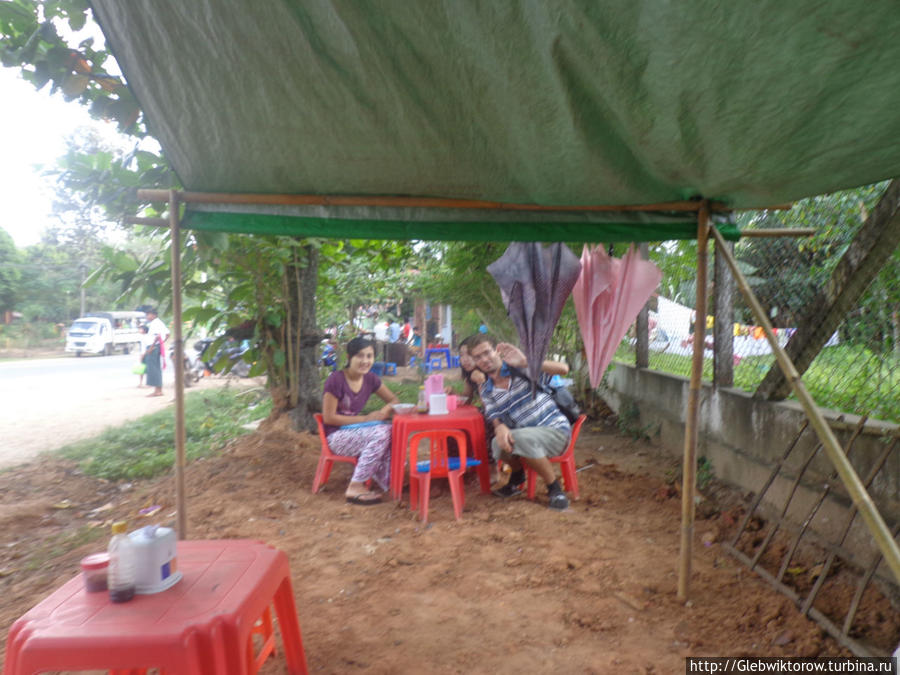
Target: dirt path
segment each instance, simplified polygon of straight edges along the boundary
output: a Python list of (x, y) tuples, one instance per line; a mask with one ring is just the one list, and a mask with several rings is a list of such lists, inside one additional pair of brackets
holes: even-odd
[[(342, 494), (349, 473), (338, 466), (321, 494), (309, 493), (320, 447), (317, 437), (291, 431), (283, 419), (230, 443), (221, 455), (191, 464), (187, 471), (189, 537), (261, 539), (288, 552), (308, 663), (314, 673), (685, 673), (685, 656), (776, 656), (849, 655), (785, 599), (719, 548), (742, 512), (745, 497), (723, 488), (709, 489), (697, 524), (691, 602), (686, 606), (676, 600), (680, 505), (677, 462), (647, 443), (626, 439), (597, 422), (586, 425), (576, 451), (582, 498), (563, 514), (547, 510), (545, 497), (505, 501), (479, 494), (476, 480), (468, 484), (463, 520), (454, 521), (448, 491), (432, 496), (430, 525), (422, 526), (406, 503), (361, 507), (346, 504)], [(13, 473), (0, 474), (0, 595), (0, 635), (23, 612), (76, 572), (80, 557), (104, 546), (110, 521), (126, 518), (135, 526), (147, 523), (137, 510), (159, 504), (160, 521), (172, 523), (174, 494), (171, 476), (125, 486), (86, 479), (69, 463), (44, 458)], [(893, 649), (900, 636), (896, 613), (882, 606), (869, 613), (874, 627), (861, 626), (856, 631)], [(283, 673), (283, 661), (279, 657), (264, 666), (263, 673)]]

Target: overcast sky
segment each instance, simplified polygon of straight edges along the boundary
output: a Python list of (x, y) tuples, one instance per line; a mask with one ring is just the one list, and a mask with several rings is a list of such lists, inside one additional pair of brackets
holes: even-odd
[(40, 91), (18, 77), (18, 70), (0, 67), (0, 131), (2, 138), (0, 153), (0, 226), (10, 234), (19, 248), (38, 242), (45, 227), (54, 222), (51, 213), (53, 194), (53, 178), (40, 176), (43, 167), (52, 167), (60, 156), (65, 153), (65, 138), (81, 126), (93, 126), (101, 130), (104, 137), (115, 137), (115, 124), (100, 122), (92, 119), (85, 108), (74, 102), (66, 102), (60, 93), (49, 95), (49, 86)]

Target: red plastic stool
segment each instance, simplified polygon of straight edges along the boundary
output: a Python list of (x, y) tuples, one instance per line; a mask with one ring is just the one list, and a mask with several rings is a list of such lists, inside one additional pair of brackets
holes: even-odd
[[(579, 499), (579, 491), (574, 456), (574, 447), (582, 426), (587, 417), (581, 414), (572, 426), (571, 437), (567, 449), (561, 455), (549, 458), (550, 463), (559, 463), (566, 491), (571, 492), (574, 499)], [(534, 470), (525, 465), (527, 476), (527, 495), (529, 499), (534, 500), (536, 490), (537, 476)]]
[[(465, 500), (463, 484), (463, 475), (467, 467), (480, 465), (480, 460), (467, 458), (467, 437), (463, 431), (443, 429), (415, 433), (409, 438), (410, 476), (410, 507), (414, 510), (418, 507), (422, 522), (427, 522), (430, 493), (431, 477), (448, 477), (456, 520), (460, 520)], [(419, 461), (418, 448), (420, 440), (429, 440), (429, 459)], [(458, 457), (447, 457), (447, 442), (449, 438), (454, 438), (460, 451)]]
[[(246, 652), (247, 658), (247, 672), (251, 675), (256, 675), (269, 655), (273, 654), (275, 650), (275, 639), (274, 628), (270, 609), (268, 606), (263, 615), (255, 624), (248, 639)], [(137, 669), (117, 669), (109, 671), (109, 675), (147, 675), (149, 669), (141, 668)], [(258, 654), (256, 653), (253, 641), (255, 635), (261, 636), (262, 640)], [(166, 670), (158, 669), (158, 675), (166, 675)]]
[[(293, 594), (287, 555), (258, 541), (238, 540), (179, 541), (177, 563), (184, 578), (167, 591), (149, 595), (139, 595), (127, 603), (111, 604), (107, 593), (86, 593), (80, 573), (15, 622), (9, 633), (3, 675), (28, 675), (49, 671), (107, 670), (116, 675), (136, 675), (154, 667), (170, 675), (245, 675), (256, 670), (274, 650), (274, 629), (269, 607), (274, 605), (288, 673), (306, 675), (307, 668)], [(259, 655), (252, 654), (255, 633), (263, 638)]]
[(320, 488), (327, 482), (334, 462), (344, 462), (349, 463), (355, 467), (357, 463), (356, 457), (338, 455), (331, 452), (327, 441), (327, 437), (325, 433), (323, 419), (321, 413), (316, 413), (314, 416), (316, 420), (321, 444), (321, 452), (316, 471), (312, 488), (312, 493), (317, 493)]

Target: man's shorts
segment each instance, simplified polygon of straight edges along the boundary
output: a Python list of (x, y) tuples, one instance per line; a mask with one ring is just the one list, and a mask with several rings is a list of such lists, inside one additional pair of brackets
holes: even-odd
[[(539, 427), (525, 427), (511, 430), (513, 441), (513, 455), (528, 458), (554, 457), (563, 453), (569, 444), (570, 432), (555, 428), (537, 426)], [(495, 437), (492, 442), (492, 452), (495, 459), (499, 459), (501, 455), (501, 450)]]

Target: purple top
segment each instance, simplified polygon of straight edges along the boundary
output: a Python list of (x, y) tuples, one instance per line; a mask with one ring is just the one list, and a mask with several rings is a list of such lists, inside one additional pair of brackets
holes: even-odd
[[(358, 415), (365, 406), (370, 396), (381, 387), (382, 382), (380, 378), (371, 371), (364, 375), (362, 385), (358, 392), (354, 392), (350, 387), (342, 370), (331, 372), (324, 385), (324, 392), (332, 394), (337, 400), (337, 406), (336, 413), (342, 415)], [(324, 429), (327, 436), (341, 427), (325, 424)]]

